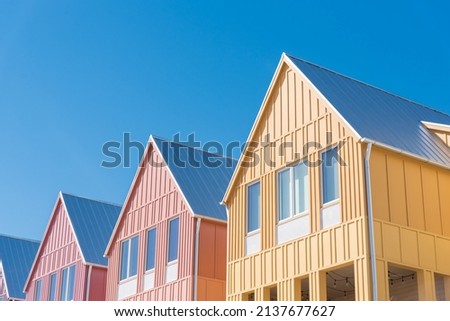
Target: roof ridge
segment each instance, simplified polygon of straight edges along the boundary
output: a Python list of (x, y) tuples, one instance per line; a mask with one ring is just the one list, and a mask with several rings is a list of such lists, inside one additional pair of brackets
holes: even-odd
[(29, 242), (38, 243), (38, 245), (41, 241), (33, 239), (20, 237), (3, 233), (0, 233), (0, 237), (4, 237), (14, 239), (21, 241), (25, 241)]
[(66, 195), (91, 201), (99, 203), (103, 203), (103, 204), (115, 206), (120, 207), (122, 207), (122, 205), (108, 201), (106, 201), (90, 198), (83, 196), (76, 195), (74, 194), (61, 191), (61, 193), (63, 196)]
[(316, 64), (300, 58), (287, 54), (285, 55), (289, 57), (289, 58), (297, 60), (326, 71), (329, 72), (334, 73), (334, 74), (339, 76), (353, 81), (369, 87), (387, 94), (392, 96), (414, 104), (420, 107), (422, 107), (449, 117), (450, 117), (450, 115), (440, 110), (435, 109), (424, 104), (423, 104), (393, 93), (379, 87), (372, 85), (360, 80), (343, 74), (325, 67)]
[(172, 141), (162, 137), (154, 135), (151, 136), (154, 138), (168, 142), (172, 144), (176, 144), (190, 148), (201, 152), (209, 154), (215, 156), (228, 159), (233, 161), (237, 161), (236, 159), (231, 157), (227, 156), (217, 153), (213, 153), (205, 150), (201, 148), (196, 147), (176, 141)]

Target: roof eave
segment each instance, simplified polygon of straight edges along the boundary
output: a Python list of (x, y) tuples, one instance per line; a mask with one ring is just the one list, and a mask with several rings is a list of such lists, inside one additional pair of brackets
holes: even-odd
[(445, 169), (450, 170), (450, 164), (446, 165), (442, 163), (440, 163), (428, 158), (420, 156), (393, 146), (379, 142), (375, 140), (368, 138), (365, 137), (360, 139), (361, 142), (366, 143), (370, 143), (381, 148), (386, 149), (390, 151), (410, 157), (420, 161), (434, 165)]

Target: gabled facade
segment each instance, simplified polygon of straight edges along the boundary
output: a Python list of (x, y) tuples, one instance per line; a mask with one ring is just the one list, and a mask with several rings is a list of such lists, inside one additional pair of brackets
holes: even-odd
[(24, 289), (26, 296), (26, 300), (33, 301), (41, 300), (56, 301), (100, 301), (105, 300), (107, 260), (103, 257), (103, 253), (120, 212), (120, 206), (63, 193), (59, 194), (40, 246), (29, 273)]
[[(239, 161), (225, 195), (224, 202), (228, 210), (228, 244), (227, 300), (381, 300), (450, 299), (450, 171), (450, 150), (443, 132), (450, 124), (450, 116), (323, 68), (283, 54), (248, 139), (249, 143)], [(434, 130), (428, 125), (435, 124)]]
[(23, 288), (35, 256), (39, 246), (39, 241), (28, 240), (10, 236), (0, 235), (0, 301), (17, 301), (26, 299)]
[(107, 300), (225, 300), (226, 261), (226, 210), (219, 204), (235, 166), (234, 160), (213, 154), (174, 142), (151, 136), (105, 254), (109, 259), (109, 265), (107, 283)]

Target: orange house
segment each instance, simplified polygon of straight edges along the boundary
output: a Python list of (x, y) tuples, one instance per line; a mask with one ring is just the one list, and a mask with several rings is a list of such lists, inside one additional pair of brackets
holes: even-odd
[(226, 231), (227, 217), (225, 209), (220, 202), (235, 166), (234, 160), (213, 154), (178, 143), (151, 136), (105, 253), (109, 260), (106, 300), (225, 300), (226, 260)]

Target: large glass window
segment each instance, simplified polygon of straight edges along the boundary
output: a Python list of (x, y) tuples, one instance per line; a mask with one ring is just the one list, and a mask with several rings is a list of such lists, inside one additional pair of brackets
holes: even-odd
[(168, 262), (170, 262), (174, 261), (178, 259), (178, 254), (179, 224), (179, 218), (175, 218), (177, 219), (172, 219), (169, 223), (169, 240), (168, 245), (169, 243), (168, 256)]
[(42, 286), (42, 282), (40, 279), (36, 281), (35, 286), (35, 291), (34, 300), (36, 301), (40, 301), (41, 299), (41, 292)]
[(120, 280), (124, 280), (131, 277), (135, 276), (137, 273), (138, 250), (139, 242), (139, 236), (135, 236), (122, 242), (121, 249), (121, 267)]
[(147, 236), (147, 250), (146, 267), (146, 271), (151, 270), (155, 268), (155, 261), (156, 241), (156, 228), (153, 228), (148, 231)]
[(57, 275), (58, 274), (54, 273), (50, 275), (49, 296), (49, 301), (55, 301), (56, 297), (56, 289)]
[(306, 212), (309, 208), (308, 179), (308, 166), (304, 163), (299, 163), (299, 164), (279, 172), (278, 177), (278, 193), (279, 215), (279, 219), (280, 221), (288, 218), (300, 213)]
[(324, 204), (330, 202), (339, 198), (339, 181), (338, 160), (337, 147), (326, 151), (322, 153), (322, 203)]
[(247, 214), (247, 232), (251, 232), (256, 230), (260, 228), (260, 183), (258, 182), (248, 186)]
[(74, 295), (75, 275), (75, 265), (72, 265), (62, 270), (62, 274), (61, 289), (60, 297), (61, 301), (69, 301), (73, 300)]

